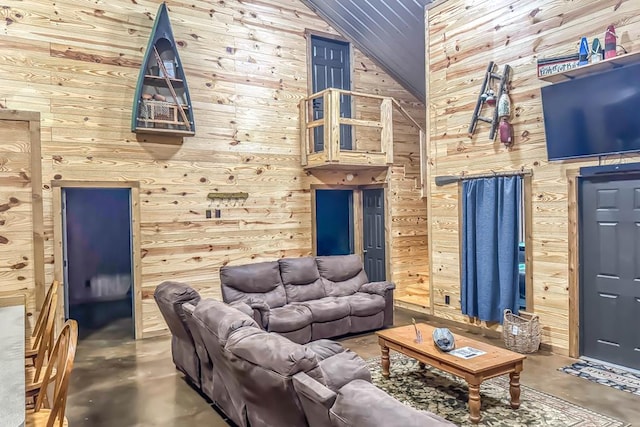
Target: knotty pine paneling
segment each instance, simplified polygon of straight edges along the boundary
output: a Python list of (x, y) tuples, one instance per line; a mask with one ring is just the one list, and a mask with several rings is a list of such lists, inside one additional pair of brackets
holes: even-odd
[[(431, 176), (517, 170), (524, 168), (533, 170), (532, 185), (532, 234), (533, 306), (543, 325), (543, 342), (563, 351), (568, 350), (569, 338), (568, 240), (569, 232), (567, 171), (597, 164), (594, 160), (580, 160), (548, 163), (546, 153), (540, 87), (549, 84), (537, 79), (536, 59), (575, 53), (581, 36), (599, 37), (602, 42), (607, 24), (615, 24), (620, 43), (630, 52), (640, 50), (640, 2), (632, 0), (580, 1), (549, 0), (541, 1), (510, 1), (450, 0), (439, 4), (427, 11), (426, 20), (428, 45), (426, 50), (428, 94), (427, 114)], [(458, 189), (456, 185), (436, 187), (432, 179), (430, 201), (433, 218), (429, 225), (433, 246), (430, 251), (433, 263), (433, 296), (436, 316), (466, 322), (471, 321), (460, 314), (459, 219)], [(496, 61), (500, 71), (506, 62), (514, 68), (511, 95), (516, 144), (510, 149), (488, 140), (488, 125), (480, 122), (473, 138), (467, 137), (467, 130), (487, 65), (490, 60)], [(605, 159), (604, 163), (638, 162), (640, 158), (632, 154)], [(444, 305), (444, 295), (451, 295), (451, 305)]]
[[(167, 1), (170, 17), (191, 92), (198, 135), (180, 140), (130, 133), (130, 114), (139, 69), (160, 0), (118, 0), (97, 3), (89, 0), (60, 0), (53, 3), (40, 0), (26, 0), (4, 6), (0, 28), (0, 108), (39, 111), (41, 116), (43, 191), (46, 281), (50, 283), (54, 271), (52, 180), (106, 181), (139, 181), (143, 335), (150, 336), (167, 331), (152, 299), (155, 286), (163, 280), (186, 280), (208, 297), (220, 298), (218, 271), (223, 264), (235, 264), (309, 255), (312, 249), (310, 184), (346, 184), (344, 172), (329, 172), (313, 176), (300, 168), (298, 101), (308, 94), (306, 29), (327, 33), (336, 31), (297, 0)], [(392, 204), (390, 222), (392, 279), (397, 282), (399, 299), (406, 295), (427, 299), (428, 266), (426, 240), (426, 208), (419, 194), (418, 130), (399, 116), (394, 120), (396, 144), (394, 170), (387, 175), (359, 172), (356, 182), (363, 184), (387, 183)], [(354, 50), (353, 90), (395, 97), (419, 123), (424, 124), (424, 105), (408, 93), (360, 51)], [(249, 192), (249, 199), (238, 203), (206, 200), (207, 192)], [(221, 219), (205, 219), (205, 209), (221, 209)], [(24, 218), (17, 216), (10, 221), (26, 225)]]

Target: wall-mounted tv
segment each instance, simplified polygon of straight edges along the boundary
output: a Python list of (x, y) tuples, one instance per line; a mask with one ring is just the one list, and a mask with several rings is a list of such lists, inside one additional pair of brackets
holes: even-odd
[(548, 160), (557, 160), (640, 151), (640, 64), (635, 64), (547, 86), (542, 88), (542, 98)]

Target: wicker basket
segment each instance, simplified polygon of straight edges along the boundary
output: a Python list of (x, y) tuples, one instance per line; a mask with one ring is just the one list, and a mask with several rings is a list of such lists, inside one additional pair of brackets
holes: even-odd
[(504, 311), (503, 332), (503, 338), (505, 346), (509, 349), (521, 353), (532, 353), (538, 350), (540, 343), (540, 332), (539, 319), (537, 315), (522, 312), (520, 315), (513, 314), (511, 310), (507, 309)]

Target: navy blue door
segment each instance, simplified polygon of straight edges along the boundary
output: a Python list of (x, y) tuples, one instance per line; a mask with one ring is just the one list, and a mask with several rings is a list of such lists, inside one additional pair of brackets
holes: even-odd
[(384, 208), (384, 189), (370, 189), (368, 190), (363, 190), (363, 235), (364, 261), (365, 271), (370, 281), (386, 281), (385, 233)]
[[(350, 70), (349, 47), (348, 43), (315, 36), (311, 36), (312, 58), (312, 92), (316, 93), (328, 88), (334, 88), (350, 90)], [(341, 149), (352, 150), (352, 134), (350, 125), (340, 125)], [(341, 117), (351, 118), (351, 100), (349, 95), (340, 95), (340, 113)], [(324, 147), (323, 135), (324, 131), (324, 126), (314, 128), (314, 152), (322, 151)], [(313, 101), (313, 120), (323, 119), (323, 98), (318, 98)]]

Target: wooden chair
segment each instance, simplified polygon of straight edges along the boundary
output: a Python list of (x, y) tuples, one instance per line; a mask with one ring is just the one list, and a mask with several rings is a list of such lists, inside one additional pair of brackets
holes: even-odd
[(59, 281), (54, 280), (47, 292), (44, 300), (32, 334), (25, 342), (25, 357), (35, 363), (34, 360), (38, 353), (38, 350), (45, 332), (46, 318), (49, 312), (50, 304), (57, 304), (57, 294), (59, 286)]
[[(78, 335), (78, 328), (76, 320), (68, 320), (64, 325), (52, 350), (50, 360), (45, 370), (42, 390), (37, 397), (34, 410), (26, 412), (26, 427), (65, 427), (69, 425), (65, 416), (66, 404), (70, 377), (75, 357)], [(49, 399), (48, 390), (52, 386), (52, 395)]]
[(53, 346), (55, 317), (57, 304), (51, 303), (48, 308), (42, 328), (42, 336), (39, 342), (38, 349), (34, 362), (34, 366), (29, 366), (25, 367), (26, 381), (25, 385), (27, 398), (33, 398), (38, 394), (41, 389), (47, 368), (49, 364), (47, 361), (47, 354), (51, 360), (50, 354)]

